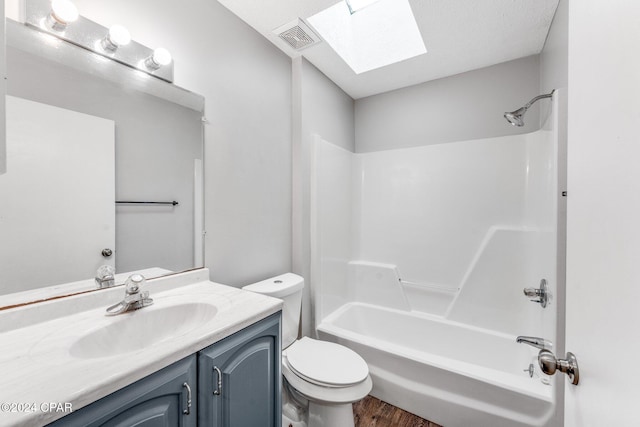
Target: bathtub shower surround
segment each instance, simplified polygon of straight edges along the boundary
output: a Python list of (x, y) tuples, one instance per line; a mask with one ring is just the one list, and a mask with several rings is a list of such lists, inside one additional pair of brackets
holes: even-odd
[(556, 139), (553, 123), (534, 133), (368, 153), (355, 154), (315, 137), (312, 176), (312, 281), (318, 336), (351, 347), (367, 360), (374, 383), (373, 395), (418, 415), (447, 426), (546, 426), (554, 411), (554, 380), (540, 372), (535, 359), (538, 350), (516, 343), (517, 335), (532, 335), (555, 341), (556, 309), (552, 299), (545, 309), (523, 294), (523, 288), (536, 288), (544, 278), (553, 297), (556, 285)]

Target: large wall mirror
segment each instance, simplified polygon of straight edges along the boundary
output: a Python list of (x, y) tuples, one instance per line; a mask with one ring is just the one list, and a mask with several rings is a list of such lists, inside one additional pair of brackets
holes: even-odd
[(142, 271), (147, 278), (203, 267), (203, 97), (7, 19), (6, 26), (6, 101), (6, 173), (0, 176), (0, 307), (95, 289), (95, 271), (102, 265), (116, 266), (116, 282), (122, 283), (129, 273)]

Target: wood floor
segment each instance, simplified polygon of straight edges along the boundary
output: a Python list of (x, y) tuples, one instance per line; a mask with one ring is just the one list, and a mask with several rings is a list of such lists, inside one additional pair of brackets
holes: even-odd
[(366, 398), (354, 404), (354, 417), (355, 427), (441, 427), (439, 425), (402, 410), (392, 405), (375, 398), (371, 396), (367, 396)]

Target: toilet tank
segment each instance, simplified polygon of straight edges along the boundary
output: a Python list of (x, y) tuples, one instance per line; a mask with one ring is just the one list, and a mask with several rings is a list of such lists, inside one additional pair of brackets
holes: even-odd
[(282, 275), (267, 279), (244, 287), (241, 289), (277, 298), (283, 300), (282, 319), (282, 346), (283, 350), (296, 341), (298, 334), (302, 295), (302, 291), (304, 286), (304, 278), (290, 272)]

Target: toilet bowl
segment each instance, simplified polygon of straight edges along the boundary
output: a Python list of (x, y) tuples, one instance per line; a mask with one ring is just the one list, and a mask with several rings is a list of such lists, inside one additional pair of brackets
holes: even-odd
[(242, 289), (282, 299), (284, 303), (282, 313), (282, 333), (283, 413), (283, 427), (354, 427), (352, 404), (364, 398), (373, 388), (366, 361), (354, 351), (341, 345), (305, 337), (296, 340), (304, 281), (301, 277), (291, 273), (287, 273), (261, 282), (246, 286)]

